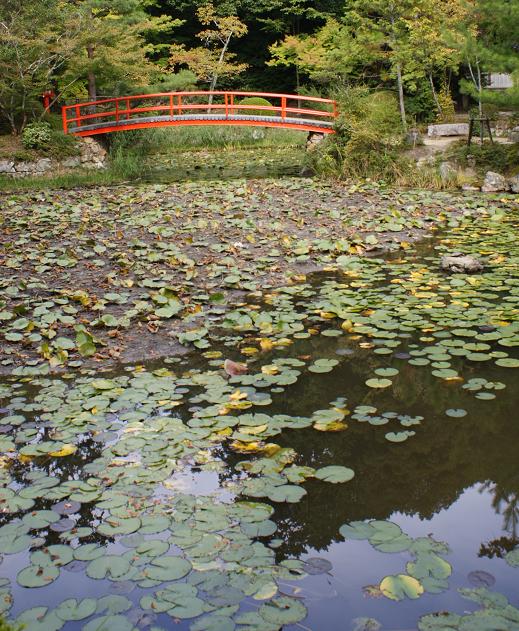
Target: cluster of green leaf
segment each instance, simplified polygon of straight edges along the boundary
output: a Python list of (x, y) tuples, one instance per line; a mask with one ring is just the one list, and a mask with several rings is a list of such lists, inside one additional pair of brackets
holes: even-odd
[(463, 165), (468, 166), (474, 162), (476, 170), (482, 175), (490, 170), (498, 173), (517, 172), (519, 165), (519, 144), (494, 144), (486, 143), (482, 145), (473, 144), (468, 148), (465, 142), (451, 149), (449, 156)]
[(311, 152), (308, 159), (317, 172), (347, 178), (372, 178), (376, 180), (393, 181), (409, 168), (409, 164), (401, 155), (403, 131), (396, 98), (389, 92), (372, 91), (366, 87), (344, 89), (337, 96), (340, 114), (336, 127), (336, 133), (328, 137)]

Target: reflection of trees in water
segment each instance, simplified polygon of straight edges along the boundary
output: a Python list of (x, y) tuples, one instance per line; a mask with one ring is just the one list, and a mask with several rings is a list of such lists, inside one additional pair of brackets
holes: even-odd
[(503, 530), (508, 532), (510, 536), (503, 536), (480, 545), (479, 557), (486, 556), (490, 558), (497, 557), (501, 558), (508, 552), (515, 548), (519, 542), (519, 492), (516, 490), (511, 491), (491, 482), (486, 482), (480, 487), (480, 492), (488, 492), (493, 496), (492, 505), (496, 513), (503, 515)]
[[(91, 475), (83, 470), (85, 465), (99, 458), (103, 449), (104, 445), (85, 436), (83, 440), (77, 443), (78, 450), (72, 455), (61, 458), (40, 457), (24, 463), (16, 460), (10, 469), (10, 473), (14, 482), (22, 487), (29, 487), (36, 483), (32, 483), (27, 477), (30, 473), (39, 472), (58, 479), (60, 483), (68, 481), (79, 481), (87, 479)], [(92, 528), (95, 521), (101, 515), (101, 511), (94, 509), (92, 504), (83, 503), (77, 514), (72, 516), (62, 515), (63, 518), (73, 518), (76, 523), (74, 528), (87, 527)], [(46, 546), (63, 543), (60, 532), (56, 532), (49, 528), (39, 530), (38, 537), (44, 537)], [(36, 498), (30, 512), (41, 510), (51, 510), (53, 505), (63, 500), (48, 500), (44, 498)], [(23, 511), (16, 514), (0, 514), (0, 525), (12, 522), (16, 517), (21, 518), (28, 511)], [(96, 534), (95, 529), (93, 533), (81, 539), (81, 543), (102, 542), (107, 542), (107, 538)], [(45, 440), (50, 439), (46, 433), (41, 437)], [(55, 487), (48, 487), (50, 492), (59, 485)]]
[[(309, 548), (322, 549), (339, 538), (339, 527), (347, 521), (371, 519), (387, 519), (394, 511), (429, 519), (441, 510), (450, 507), (466, 489), (484, 480), (492, 480), (496, 485), (509, 490), (506, 497), (519, 496), (519, 484), (509, 484), (517, 470), (516, 444), (519, 439), (519, 428), (510, 422), (511, 391), (505, 389), (492, 403), (492, 414), (488, 414), (488, 405), (460, 388), (459, 382), (447, 382), (432, 376), (430, 367), (416, 368), (404, 362), (397, 362), (400, 373), (394, 380), (394, 387), (385, 391), (366, 390), (364, 381), (381, 360), (360, 350), (331, 373), (323, 375), (302, 375), (296, 384), (274, 398), (274, 405), (265, 412), (308, 416), (316, 409), (328, 408), (331, 401), (340, 396), (347, 396), (347, 407), (352, 410), (357, 405), (375, 405), (380, 413), (389, 411), (425, 417), (421, 424), (410, 428), (417, 434), (403, 444), (391, 444), (384, 438), (387, 431), (398, 431), (399, 423), (394, 420), (384, 426), (373, 426), (350, 419), (347, 431), (336, 433), (323, 433), (308, 429), (288, 431), (272, 439), (283, 447), (293, 447), (300, 456), (297, 463), (317, 467), (338, 463), (353, 468), (356, 474), (350, 483), (335, 485), (309, 479), (304, 486), (308, 493), (298, 504), (275, 504), (278, 529), (276, 536), (285, 540), (279, 555), (299, 555)], [(469, 412), (465, 418), (458, 420), (447, 417), (444, 410), (453, 407), (463, 407)], [(517, 506), (508, 510), (510, 524), (519, 524)], [(327, 356), (321, 345), (314, 341), (317, 356)], [(463, 372), (468, 379), (477, 374), (472, 367)], [(234, 459), (226, 457), (226, 462), (231, 465)]]

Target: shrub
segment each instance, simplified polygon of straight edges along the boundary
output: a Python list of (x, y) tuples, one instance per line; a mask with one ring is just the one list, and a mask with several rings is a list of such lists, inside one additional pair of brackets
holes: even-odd
[(437, 95), (438, 102), (441, 108), (441, 112), (438, 111), (437, 120), (441, 122), (449, 122), (455, 119), (455, 106), (454, 102), (452, 98), (451, 92), (447, 84), (443, 83)]
[[(267, 107), (273, 107), (272, 103), (270, 103), (267, 99), (260, 97), (247, 97), (241, 100), (240, 105), (254, 106)], [(279, 113), (275, 110), (259, 109), (257, 110), (253, 109), (251, 110), (247, 109), (239, 111), (241, 114), (257, 116), (275, 116)]]
[(417, 123), (428, 123), (433, 122), (436, 118), (438, 111), (430, 86), (421, 82), (412, 95), (406, 97), (405, 101), (407, 114), (417, 121)]
[(364, 178), (392, 181), (401, 174), (403, 164), (399, 154), (403, 139), (398, 104), (394, 96), (387, 92), (372, 92), (367, 88), (355, 86), (337, 95), (338, 105), (340, 114), (336, 126), (336, 133), (328, 137), (311, 155), (312, 166), (318, 172), (341, 177)]
[(516, 172), (519, 167), (519, 144), (502, 144), (486, 142), (482, 145), (479, 145), (474, 142), (469, 148), (466, 143), (460, 144), (453, 149), (449, 157), (460, 162), (464, 166), (468, 166), (470, 161), (474, 160), (476, 171), (482, 175), (489, 170), (505, 174), (509, 173), (512, 174)]
[(49, 147), (51, 140), (52, 132), (50, 124), (46, 122), (35, 122), (27, 125), (22, 132), (22, 140), (23, 146), (27, 149), (33, 149), (44, 150)]

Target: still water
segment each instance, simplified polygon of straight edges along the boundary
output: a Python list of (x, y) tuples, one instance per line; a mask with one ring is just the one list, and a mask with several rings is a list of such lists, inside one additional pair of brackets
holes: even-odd
[[(190, 629), (194, 630), (273, 629), (328, 631), (411, 631), (423, 615), (447, 611), (462, 615), (479, 607), (462, 597), (457, 588), (486, 588), (499, 593), (498, 608), (504, 609), (503, 596), (517, 607), (519, 569), (503, 558), (519, 544), (518, 386), (515, 370), (458, 354), (431, 357), (438, 371), (455, 369), (463, 379), (437, 378), (426, 361), (409, 364), (409, 357), (424, 357), (415, 334), (402, 327), (398, 351), (375, 352), (362, 336), (349, 334), (330, 318), (330, 325), (269, 353), (249, 366), (249, 374), (228, 378), (221, 366), (235, 334), (224, 326), (211, 347), (215, 354), (204, 357), (198, 352), (110, 372), (5, 378), (1, 385), (1, 436), (23, 446), (17, 458), (4, 446), (0, 525), (0, 584), (8, 617), (25, 621), (28, 629)], [(250, 496), (256, 474), (276, 486), (289, 463), (307, 493), (284, 502), (270, 499), (271, 490)], [(396, 523), (405, 534), (382, 538), (382, 544), (341, 534), (343, 525), (374, 521)], [(291, 292), (300, 309), (321, 290), (328, 297), (341, 290), (342, 275), (314, 275), (301, 293)], [(384, 576), (418, 575), (427, 588), (392, 600), (381, 588)], [(434, 241), (409, 254), (408, 263), (424, 270), (438, 268)], [(329, 466), (353, 469), (354, 478), (342, 483), (325, 482), (308, 471)], [(434, 629), (519, 629), (512, 612), (506, 622), (466, 622)], [(439, 554), (427, 553), (423, 572), (412, 566), (411, 541), (419, 538)], [(324, 417), (338, 415), (339, 424), (318, 432), (308, 420)], [(391, 388), (365, 384), (382, 367), (391, 378)], [(277, 446), (250, 447), (256, 435)], [(308, 361), (324, 361), (325, 369), (308, 370)], [(69, 455), (51, 441), (78, 448)], [(385, 286), (384, 275), (374, 274), (375, 285)], [(174, 557), (187, 566), (160, 564)], [(49, 443), (46, 456), (32, 447)], [(264, 609), (274, 596), (279, 604), (270, 610)], [(471, 391), (460, 386), (480, 378)], [(71, 598), (87, 601), (80, 603), (62, 604)], [(508, 357), (518, 357), (511, 343)], [(487, 396), (473, 396), (483, 388)], [(430, 563), (437, 563), (441, 579)]]

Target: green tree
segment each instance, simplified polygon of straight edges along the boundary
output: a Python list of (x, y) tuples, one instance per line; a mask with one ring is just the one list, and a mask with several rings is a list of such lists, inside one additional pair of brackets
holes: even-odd
[[(173, 44), (170, 49), (170, 67), (186, 66), (201, 80), (209, 82), (209, 90), (214, 92), (219, 76), (232, 77), (242, 72), (247, 68), (247, 64), (235, 62), (235, 53), (229, 53), (229, 46), (233, 38), (242, 38), (247, 32), (247, 26), (235, 15), (226, 15), (222, 16), (217, 13), (211, 2), (200, 7), (197, 12), (198, 19), (203, 26), (208, 27), (198, 33), (197, 37), (203, 42), (203, 46), (188, 49), (182, 44)], [(212, 94), (209, 98), (209, 104), (212, 104)]]
[[(490, 102), (502, 106), (518, 107), (519, 103), (519, 3), (512, 0), (475, 0), (466, 3), (467, 9), (466, 19), (459, 23), (455, 42), (466, 66), (468, 80), (461, 85), (465, 92), (477, 99), (481, 115), (484, 102)], [(515, 86), (499, 94), (486, 89), (488, 74), (493, 72), (506, 72), (515, 77)]]
[(1, 0), (0, 9), (0, 117), (7, 122), (14, 134), (20, 133), (30, 117), (42, 111), (40, 97), (43, 91), (49, 87), (52, 77), (61, 71), (71, 54), (74, 40), (78, 32), (77, 25), (70, 25), (69, 37), (65, 37), (63, 16), (58, 0), (43, 0), (37, 4), (23, 0)]
[(158, 67), (152, 64), (149, 58), (154, 49), (146, 40), (146, 36), (159, 31), (169, 31), (180, 23), (166, 16), (153, 17), (146, 13), (141, 0), (70, 0), (67, 4), (68, 25), (79, 24), (80, 28), (75, 43), (74, 52), (69, 61), (63, 80), (68, 81), (75, 79), (87, 84), (89, 100), (95, 100), (99, 89), (113, 88), (119, 82), (129, 85), (144, 85), (154, 73), (158, 72)]

